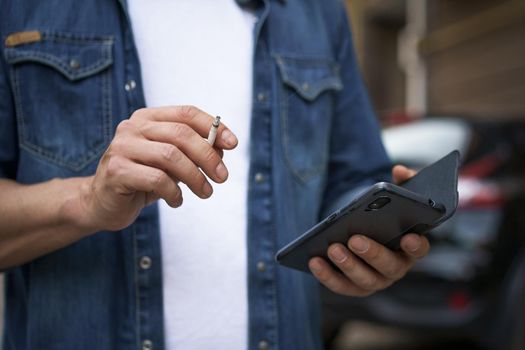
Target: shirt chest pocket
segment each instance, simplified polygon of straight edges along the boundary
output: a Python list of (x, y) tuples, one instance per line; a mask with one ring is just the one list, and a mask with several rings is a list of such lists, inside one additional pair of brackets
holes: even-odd
[(331, 124), (335, 101), (335, 92), (343, 88), (337, 64), (329, 59), (293, 58), (275, 55), (275, 59), (281, 75), (282, 82), (279, 96), (282, 143), (286, 162), (295, 176), (302, 182), (307, 182), (323, 173), (327, 166), (328, 161)]
[(6, 61), (10, 66), (10, 77), (15, 100), (20, 147), (37, 157), (74, 171), (79, 171), (98, 158), (107, 146), (111, 137), (111, 73), (113, 41), (111, 37), (99, 38), (60, 33), (41, 33), (40, 40), (5, 48)]

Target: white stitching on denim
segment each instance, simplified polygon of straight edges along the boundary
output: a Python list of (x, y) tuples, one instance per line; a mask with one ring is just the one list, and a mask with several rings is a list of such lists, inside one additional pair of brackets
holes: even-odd
[[(111, 125), (109, 124), (111, 119), (110, 107), (111, 101), (108, 106), (104, 109), (104, 96), (102, 96), (103, 111), (102, 120), (102, 126), (106, 125), (106, 132), (103, 131), (102, 140), (99, 145), (92, 148), (86, 151), (83, 156), (79, 156), (75, 162), (65, 160), (63, 157), (59, 157), (54, 153), (48, 151), (44, 148), (28, 141), (25, 132), (25, 119), (22, 107), (22, 100), (20, 92), (20, 87), (18, 75), (18, 68), (14, 67), (12, 69), (15, 103), (17, 110), (17, 118), (19, 121), (19, 144), (21, 148), (38, 157), (46, 159), (56, 164), (67, 168), (74, 171), (79, 171), (98, 157), (105, 149), (111, 137)], [(101, 77), (95, 77), (101, 79), (101, 85), (104, 84), (104, 76), (109, 75), (112, 71), (108, 71), (103, 73)], [(107, 94), (106, 100), (111, 100), (111, 88), (109, 86)], [(102, 85), (100, 90), (105, 90)], [(110, 77), (107, 78), (109, 84)]]
[(20, 89), (18, 81), (18, 75), (16, 70), (12, 69), (11, 72), (11, 77), (13, 89), (14, 98), (15, 102), (15, 112), (16, 110), (15, 116), (17, 120), (18, 138), (19, 145), (21, 145), (23, 140), (25, 136), (24, 127), (24, 121), (22, 107), (21, 109)]
[[(99, 78), (101, 80), (100, 84), (102, 109), (102, 139), (100, 143), (85, 151), (83, 156), (76, 157), (77, 161), (71, 162), (27, 140), (27, 135), (25, 129), (26, 122), (22, 106), (22, 96), (20, 90), (19, 68), (14, 65), (11, 69), (11, 77), (14, 88), (15, 106), (17, 113), (19, 141), (20, 148), (38, 157), (46, 159), (58, 165), (78, 172), (98, 157), (105, 149), (111, 137), (112, 130), (111, 125), (112, 121), (111, 110), (112, 99), (111, 86), (111, 71), (104, 72)], [(113, 63), (112, 56), (112, 48), (113, 40), (110, 36), (100, 39), (84, 38), (73, 35), (60, 35), (52, 33), (46, 33), (44, 37), (58, 42), (79, 43), (79, 42), (100, 44), (101, 58), (94, 63), (71, 74), (64, 61), (51, 54), (35, 51), (25, 51), (19, 52), (14, 49), (5, 49), (6, 61), (11, 64), (22, 62), (28, 59), (52, 66), (71, 80), (81, 79), (102, 71)]]
[(107, 48), (102, 50), (102, 58), (92, 64), (74, 71), (74, 73), (64, 61), (51, 54), (35, 51), (25, 51), (21, 52), (13, 51), (6, 51), (6, 59), (8, 63), (13, 64), (28, 61), (33, 61), (48, 65), (56, 69), (71, 80), (76, 80), (85, 78), (102, 70), (110, 66), (113, 62), (110, 54), (107, 54)]
[(103, 36), (93, 35), (79, 34), (64, 32), (47, 31), (43, 31), (42, 35), (44, 39), (51, 40), (56, 42), (73, 43), (83, 42), (88, 43), (113, 43), (114, 41), (113, 36)]
[(103, 73), (101, 77), (102, 81), (102, 93), (101, 91), (103, 120), (102, 119), (103, 127), (103, 139), (101, 143), (100, 148), (104, 151), (110, 143), (112, 134), (112, 96), (111, 89), (112, 91), (111, 81), (112, 83), (111, 75), (111, 71)]
[[(283, 81), (288, 85), (294, 88), (298, 94), (308, 101), (314, 101), (323, 91), (332, 89), (337, 91), (342, 89), (343, 86), (341, 80), (338, 75), (339, 65), (331, 61), (322, 59), (312, 59), (308, 58), (296, 59), (275, 54), (272, 54), (279, 68)], [(324, 68), (329, 67), (329, 70), (334, 76), (324, 78), (317, 80), (309, 92), (305, 92), (301, 87), (301, 82), (296, 81), (290, 76), (286, 66), (285, 61), (295, 61), (296, 66), (300, 67), (313, 68), (311, 67)]]
[[(306, 183), (313, 178), (321, 173), (325, 166), (324, 162), (321, 160), (326, 160), (326, 154), (322, 157), (319, 165), (310, 169), (304, 171), (297, 168), (293, 163), (291, 158), (293, 153), (290, 148), (291, 141), (289, 135), (289, 126), (288, 128), (289, 120), (289, 97), (294, 93), (290, 91), (286, 91), (287, 87), (281, 85), (280, 92), (281, 99), (280, 104), (281, 135), (285, 161), (296, 178), (300, 180), (300, 183)], [(288, 93), (285, 98), (286, 92)]]
[[(325, 169), (327, 156), (325, 151), (318, 166), (305, 170), (301, 170), (297, 168), (292, 161), (292, 152), (290, 148), (289, 125), (289, 101), (291, 96), (296, 95), (300, 96), (307, 101), (314, 101), (321, 94), (316, 92), (315, 98), (311, 99), (304, 95), (298, 85), (287, 75), (287, 71), (279, 61), (282, 59), (292, 59), (294, 58), (284, 57), (280, 55), (273, 54), (282, 78), (281, 81), (284, 83), (278, 84), (279, 107), (281, 126), (281, 135), (285, 162), (286, 162), (294, 177), (298, 179), (301, 184), (304, 184), (318, 175)], [(321, 80), (322, 84), (318, 84), (319, 88), (315, 90), (322, 89), (320, 93), (331, 89), (338, 90), (343, 87), (336, 78), (327, 79)], [(337, 69), (337, 65), (327, 60), (317, 59), (312, 59), (313, 66), (326, 67), (328, 62), (333, 69)], [(285, 85), (290, 85), (287, 80), (293, 83), (292, 88)], [(308, 66), (312, 66), (306, 64), (303, 57), (302, 64)], [(310, 63), (310, 57), (307, 62)]]

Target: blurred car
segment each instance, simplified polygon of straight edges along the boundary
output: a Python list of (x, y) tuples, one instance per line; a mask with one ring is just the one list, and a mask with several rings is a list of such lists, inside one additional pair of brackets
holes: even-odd
[(345, 298), (323, 290), (326, 340), (331, 339), (343, 323), (350, 320), (361, 320), (408, 329), (432, 336), (467, 338), (488, 349), (525, 349), (525, 122), (485, 121), (470, 121), (453, 118), (425, 118), (414, 122), (384, 129), (383, 139), (388, 152), (394, 162), (404, 164), (417, 169), (432, 163), (456, 148), (463, 156), (458, 186), (459, 204), (455, 215), (448, 221), (428, 234), (432, 247), (428, 256), (417, 263), (405, 278), (386, 290), (367, 298)]

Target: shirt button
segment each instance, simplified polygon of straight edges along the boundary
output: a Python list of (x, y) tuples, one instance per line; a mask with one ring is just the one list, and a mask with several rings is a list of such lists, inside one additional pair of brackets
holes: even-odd
[(254, 179), (256, 183), (263, 183), (265, 181), (265, 177), (263, 173), (256, 173)]
[(257, 264), (257, 270), (260, 272), (265, 272), (266, 270), (266, 265), (263, 261), (259, 261)]
[(268, 342), (263, 340), (259, 342), (258, 347), (261, 350), (265, 350), (269, 349), (269, 344)]
[(261, 92), (262, 93), (258, 93), (257, 98), (258, 102), (264, 102), (266, 99), (266, 94), (265, 94)]
[(80, 66), (80, 62), (78, 60), (74, 59), (70, 60), (69, 64), (70, 68), (75, 69), (79, 68)]
[(142, 343), (142, 350), (152, 350), (153, 348), (153, 344), (151, 340), (144, 340)]
[(125, 85), (125, 89), (126, 91), (130, 91), (136, 88), (136, 82), (133, 80), (129, 80)]
[(305, 91), (309, 91), (310, 87), (308, 83), (303, 83), (302, 85), (302, 89)]
[(152, 264), (152, 262), (151, 258), (147, 256), (143, 256), (140, 260), (140, 265), (141, 269), (146, 270), (150, 268)]

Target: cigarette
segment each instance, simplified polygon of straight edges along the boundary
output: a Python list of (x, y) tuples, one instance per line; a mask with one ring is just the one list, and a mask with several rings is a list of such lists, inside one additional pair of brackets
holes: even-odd
[(211, 127), (208, 135), (207, 142), (212, 146), (214, 145), (216, 138), (218, 129), (220, 124), (220, 121), (221, 117), (217, 115)]

